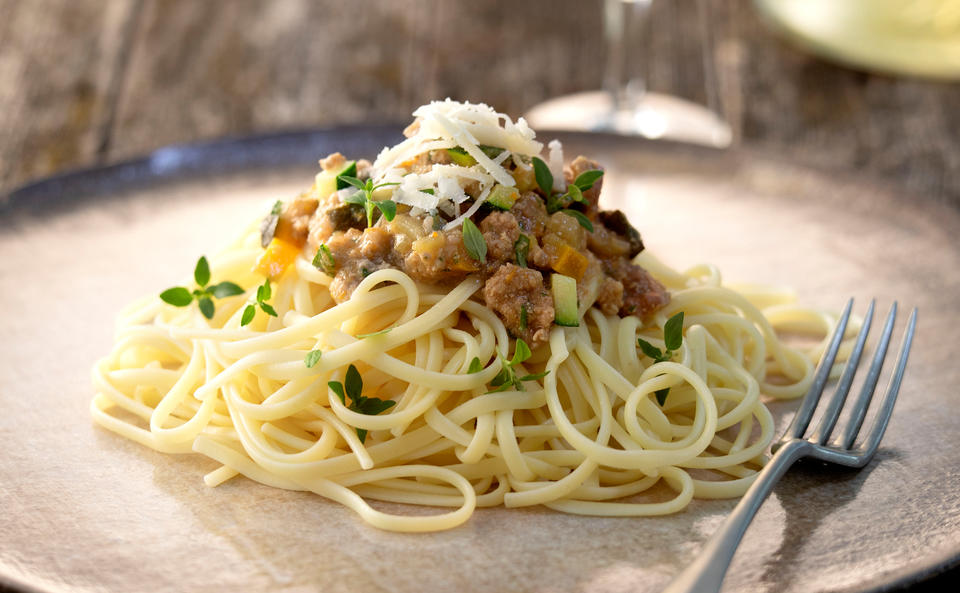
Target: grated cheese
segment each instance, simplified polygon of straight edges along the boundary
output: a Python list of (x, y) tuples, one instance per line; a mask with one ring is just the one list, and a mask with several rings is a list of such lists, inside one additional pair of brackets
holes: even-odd
[[(537, 156), (543, 151), (543, 144), (535, 139), (535, 133), (522, 117), (516, 121), (484, 104), (474, 104), (447, 99), (422, 106), (413, 111), (417, 124), (409, 129), (410, 136), (395, 146), (383, 148), (373, 164), (371, 173), (375, 183), (396, 183), (392, 199), (399, 204), (404, 204), (420, 211), (440, 211), (458, 216), (444, 228), (454, 228), (481, 206), (495, 184), (515, 187), (515, 180), (504, 164), (510, 161), (528, 169), (522, 158)], [(410, 172), (410, 166), (420, 156), (431, 151), (448, 149), (460, 146), (477, 163), (472, 166), (434, 164), (429, 171), (421, 173)], [(463, 190), (465, 183), (479, 183), (480, 192), (468, 210), (461, 214), (459, 205), (471, 198)], [(504, 149), (493, 159), (483, 151), (482, 146), (492, 146)], [(559, 142), (552, 141), (549, 159), (551, 170)], [(563, 184), (561, 151), (561, 170), (553, 177)]]

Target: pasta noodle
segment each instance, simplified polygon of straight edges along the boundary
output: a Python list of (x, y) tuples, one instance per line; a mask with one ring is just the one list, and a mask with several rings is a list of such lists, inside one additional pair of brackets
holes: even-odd
[[(417, 283), (398, 270), (383, 269), (368, 276), (346, 303), (334, 304), (327, 290), (330, 280), (302, 256), (278, 284), (274, 303), (280, 317), (262, 319), (254, 330), (239, 328), (244, 302), (223, 301), (213, 321), (194, 310), (173, 309), (151, 296), (121, 314), (115, 349), (93, 369), (97, 394), (90, 407), (96, 423), (160, 452), (197, 452), (223, 464), (204, 478), (212, 487), (239, 474), (278, 488), (310, 491), (345, 505), (378, 528), (401, 531), (443, 530), (465, 522), (477, 507), (542, 505), (568, 513), (613, 516), (659, 515), (681, 511), (693, 498), (724, 498), (742, 495), (763, 463), (775, 424), (760, 395), (789, 399), (803, 394), (812, 378), (812, 355), (787, 346), (775, 335), (777, 327), (825, 334), (832, 318), (790, 305), (787, 293), (750, 295), (768, 307), (760, 311), (747, 296), (722, 285), (717, 269), (703, 265), (682, 273), (672, 271), (645, 252), (640, 262), (672, 291), (672, 301), (645, 326), (638, 317), (607, 316), (591, 308), (579, 327), (553, 327), (548, 345), (534, 352), (522, 371), (549, 373), (523, 390), (488, 393), (487, 385), (501, 367), (495, 351), (508, 355), (516, 346), (499, 318), (473, 297), (480, 282), (471, 276), (448, 292)], [(350, 410), (327, 390), (328, 380), (342, 380), (347, 364), (357, 364), (368, 389), (398, 400), (389, 413), (369, 417)], [(637, 336), (657, 345), (665, 319), (681, 309), (685, 314), (685, 339), (675, 361), (647, 364), (637, 353)], [(252, 229), (213, 262), (212, 268), (227, 277), (256, 281), (251, 272), (258, 254), (259, 233)], [(402, 516), (375, 510), (367, 499), (454, 508), (441, 514)], [(650, 501), (631, 500), (664, 482), (672, 496)], [(323, 353), (313, 369), (303, 364), (307, 353), (318, 348)], [(656, 405), (655, 391), (670, 387), (665, 406)], [(466, 372), (474, 356), (485, 363), (482, 372)], [(369, 440), (361, 443), (354, 428), (370, 430)], [(389, 332), (357, 338), (387, 328)]]

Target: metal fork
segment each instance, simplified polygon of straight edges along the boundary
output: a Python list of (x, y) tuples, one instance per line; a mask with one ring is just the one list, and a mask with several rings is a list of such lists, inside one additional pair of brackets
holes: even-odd
[(812, 457), (823, 461), (856, 468), (863, 468), (875, 454), (887, 425), (899, 390), (916, 327), (917, 309), (912, 310), (902, 341), (895, 368), (872, 427), (859, 446), (853, 447), (876, 387), (892, 334), (897, 310), (896, 301), (892, 306), (858, 399), (855, 403), (842, 436), (828, 443), (852, 384), (864, 347), (875, 309), (875, 301), (871, 302), (847, 364), (833, 396), (829, 401), (818, 425), (808, 438), (803, 438), (813, 417), (843, 339), (853, 304), (852, 298), (847, 304), (816, 372), (815, 378), (798, 411), (783, 437), (772, 448), (774, 455), (723, 525), (706, 544), (699, 557), (672, 581), (663, 593), (706, 593), (719, 591), (728, 566), (743, 535), (754, 516), (779, 479), (796, 460), (805, 457)]

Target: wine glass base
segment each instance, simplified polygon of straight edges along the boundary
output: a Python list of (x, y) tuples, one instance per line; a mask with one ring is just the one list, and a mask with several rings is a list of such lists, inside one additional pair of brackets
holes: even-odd
[(620, 110), (615, 112), (610, 95), (604, 91), (591, 91), (554, 98), (536, 105), (523, 116), (534, 129), (543, 130), (588, 131), (640, 136), (652, 139), (666, 139), (721, 148), (729, 146), (732, 141), (732, 133), (729, 125), (714, 113), (703, 106), (672, 96), (654, 93), (645, 93), (634, 110)]

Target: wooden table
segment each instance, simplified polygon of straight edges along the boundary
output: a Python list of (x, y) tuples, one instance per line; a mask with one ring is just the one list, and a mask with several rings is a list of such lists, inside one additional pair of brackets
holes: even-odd
[[(486, 102), (515, 116), (548, 97), (602, 86), (601, 0), (448, 2), (441, 0), (368, 0), (356, 3), (300, 0), (261, 2), (254, 0), (0, 0), (0, 195), (22, 183), (60, 171), (132, 157), (164, 145), (225, 136), (362, 121), (403, 122), (418, 104), (445, 96)], [(741, 145), (777, 153), (802, 165), (879, 177), (905, 192), (960, 202), (960, 85), (862, 73), (823, 62), (785, 44), (762, 22), (748, 0), (708, 1), (721, 103)], [(655, 4), (651, 49), (650, 88), (703, 101), (699, 24), (692, 2), (681, 0)]]

